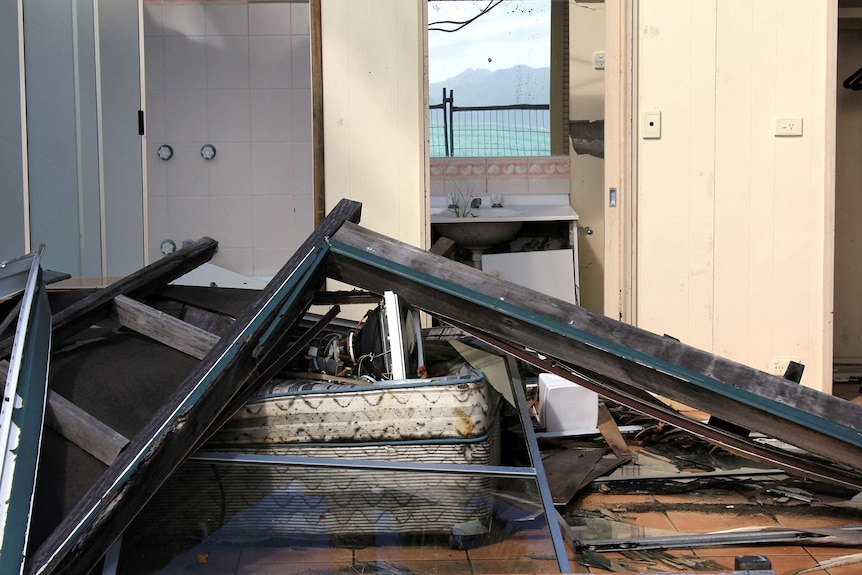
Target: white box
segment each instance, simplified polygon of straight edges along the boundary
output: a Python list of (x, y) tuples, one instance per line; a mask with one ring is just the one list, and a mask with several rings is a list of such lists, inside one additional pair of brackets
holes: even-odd
[(570, 433), (574, 434), (595, 431), (597, 426), (598, 410), (598, 394), (556, 375), (545, 373), (541, 373), (538, 379), (539, 395), (539, 421), (549, 433)]

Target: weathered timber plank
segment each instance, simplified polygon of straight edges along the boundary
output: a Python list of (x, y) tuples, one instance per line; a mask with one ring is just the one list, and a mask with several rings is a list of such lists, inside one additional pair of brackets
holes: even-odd
[(201, 360), (217, 342), (220, 338), (210, 333), (128, 297), (119, 294), (114, 301), (114, 309), (121, 325), (193, 357)]
[(388, 289), (398, 292), (407, 302), (430, 313), (464, 323), (602, 375), (669, 398), (779, 438), (833, 461), (840, 461), (862, 471), (862, 432), (862, 408), (853, 404), (714, 355), (529, 290), (364, 229), (347, 224), (333, 237), (329, 276), (377, 293)]
[[(55, 346), (61, 343), (69, 337), (108, 316), (113, 299), (118, 295), (141, 296), (181, 276), (211, 259), (217, 249), (217, 242), (211, 238), (205, 237), (129, 275), (58, 312), (52, 318), (53, 329), (52, 338)], [(0, 343), (0, 357), (6, 357), (11, 349), (11, 338)]]
[[(87, 412), (57, 393), (49, 390), (45, 419), (45, 423), (65, 438), (92, 455), (107, 465), (111, 464), (124, 446), (128, 444), (129, 440), (100, 421)], [(0, 360), (0, 379), (5, 381), (8, 371), (8, 360)]]
[(35, 552), (24, 568), (29, 575), (40, 573), (84, 574), (89, 572), (167, 478), (190, 454), (215, 417), (222, 413), (233, 397), (256, 378), (257, 366), (252, 354), (259, 336), (277, 321), (287, 330), (303, 316), (323, 278), (323, 260), (329, 251), (324, 240), (334, 234), (346, 221), (358, 221), (362, 204), (343, 199), (288, 261), (262, 292), (257, 303), (247, 310), (179, 386), (172, 396)]

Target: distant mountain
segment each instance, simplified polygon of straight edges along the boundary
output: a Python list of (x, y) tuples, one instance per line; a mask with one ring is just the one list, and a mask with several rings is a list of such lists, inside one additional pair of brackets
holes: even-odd
[(520, 65), (511, 68), (494, 71), (470, 68), (447, 80), (429, 84), (429, 96), (431, 105), (442, 102), (443, 87), (454, 91), (454, 101), (456, 106), (472, 106), (526, 104), (548, 104), (550, 99), (550, 68), (532, 68), (528, 66)]

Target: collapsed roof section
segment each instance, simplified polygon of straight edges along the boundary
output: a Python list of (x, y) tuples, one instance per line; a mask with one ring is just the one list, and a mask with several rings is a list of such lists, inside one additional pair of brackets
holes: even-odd
[[(832, 397), (542, 295), (359, 227), (360, 204), (343, 199), (269, 284), (260, 297), (210, 349), (152, 420), (120, 455), (28, 562), (27, 573), (85, 573), (99, 560), (155, 492), (184, 460), (190, 457), (214, 427), (242, 405), (240, 400), (266, 381), (297, 347), (287, 345), (298, 321), (313, 301), (325, 276), (380, 294), (393, 290), (414, 306), (458, 327), (515, 356), (594, 389), (609, 398), (729, 446), (803, 474), (862, 489), (862, 407)], [(134, 275), (136, 281), (111, 287), (54, 317), (56, 339), (61, 339), (95, 321), (117, 295), (148, 289), (165, 276), (153, 276), (153, 265)], [(785, 441), (817, 456), (813, 458), (761, 446), (752, 441), (684, 418), (651, 395), (658, 394)], [(193, 259), (207, 259), (214, 247), (204, 242), (188, 252), (181, 250), (161, 266), (174, 272), (191, 268)]]

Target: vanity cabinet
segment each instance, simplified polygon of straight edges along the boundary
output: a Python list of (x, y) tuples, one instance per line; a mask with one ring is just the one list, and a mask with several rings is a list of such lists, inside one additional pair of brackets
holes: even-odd
[(570, 303), (578, 303), (578, 294), (575, 270), (576, 252), (574, 248), (567, 249), (491, 254), (482, 255), (482, 269), (489, 274)]

